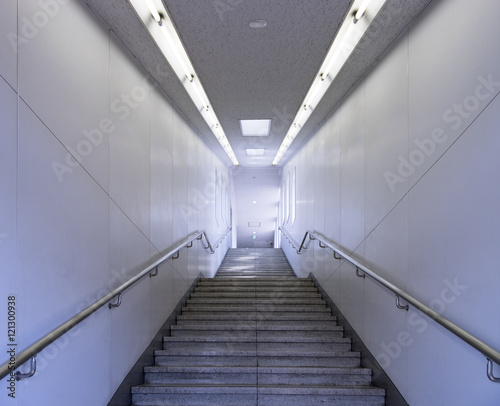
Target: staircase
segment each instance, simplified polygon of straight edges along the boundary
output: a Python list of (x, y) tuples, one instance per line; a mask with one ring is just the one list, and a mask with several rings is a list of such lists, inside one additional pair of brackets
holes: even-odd
[(350, 338), (343, 338), (343, 330), (318, 292), (311, 279), (296, 278), (281, 250), (273, 249), (231, 249), (228, 253), (215, 279), (202, 279), (171, 329), (171, 337), (164, 337), (164, 349), (155, 352), (156, 365), (145, 368), (145, 384), (132, 388), (132, 400), (134, 406), (171, 405), (185, 406), (198, 405), (301, 405), (364, 405), (377, 406), (385, 404), (385, 391), (371, 385), (371, 370), (360, 367), (360, 353), (351, 351)]

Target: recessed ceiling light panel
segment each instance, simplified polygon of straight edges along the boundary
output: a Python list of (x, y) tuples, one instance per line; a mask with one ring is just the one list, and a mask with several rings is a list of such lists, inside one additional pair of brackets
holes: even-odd
[(246, 151), (247, 156), (265, 156), (265, 152), (266, 150), (265, 148), (257, 149), (253, 149), (247, 148)]
[(270, 133), (271, 121), (270, 119), (258, 119), (256, 120), (240, 120), (240, 125), (241, 131), (243, 136), (269, 136)]

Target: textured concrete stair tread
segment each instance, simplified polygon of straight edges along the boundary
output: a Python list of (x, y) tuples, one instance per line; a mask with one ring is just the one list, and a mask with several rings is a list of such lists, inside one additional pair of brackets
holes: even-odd
[(231, 393), (251, 393), (257, 391), (263, 394), (283, 394), (287, 395), (292, 394), (298, 395), (313, 394), (359, 395), (364, 396), (371, 395), (382, 396), (386, 393), (383, 389), (372, 386), (331, 386), (309, 385), (267, 385), (223, 384), (181, 384), (183, 385), (160, 383), (149, 383), (132, 387), (132, 393)]
[[(209, 313), (218, 312), (226, 312), (231, 313), (236, 311), (243, 312), (269, 312), (269, 308), (265, 306), (253, 306), (249, 305), (235, 306), (228, 307), (223, 305), (219, 306), (214, 305), (208, 306), (202, 306), (191, 305), (191, 306), (182, 308), (182, 312), (211, 312)], [(321, 312), (331, 314), (331, 309), (325, 306), (292, 306), (290, 305), (285, 307), (281, 306), (274, 306), (271, 312), (288, 312), (286, 313), (295, 312), (307, 312), (316, 313)]]
[[(264, 292), (235, 292), (227, 296), (217, 295), (217, 292), (211, 292), (207, 294), (203, 292), (197, 291), (188, 299), (188, 303), (193, 302), (205, 302), (203, 303), (218, 302), (229, 303), (250, 301), (251, 302), (272, 302), (280, 301), (291, 302), (296, 301), (297, 303), (308, 302), (306, 301), (314, 302), (319, 301), (324, 302), (321, 295), (316, 292), (282, 292), (278, 291)], [(293, 296), (298, 293), (302, 294), (304, 296)], [(239, 294), (237, 297), (234, 293)]]
[(256, 393), (257, 389), (256, 385), (232, 384), (216, 384), (212, 385), (208, 384), (182, 384), (182, 385), (158, 383), (149, 383), (133, 387), (132, 388), (132, 393), (181, 393), (185, 394), (202, 393), (238, 393), (242, 394), (249, 393)]
[(337, 317), (326, 313), (320, 312), (316, 314), (306, 314), (308, 315), (293, 313), (286, 314), (282, 312), (278, 314), (271, 313), (267, 314), (247, 312), (243, 314), (236, 312), (232, 313), (228, 312), (226, 313), (214, 314), (198, 312), (188, 312), (177, 316), (177, 321), (193, 321), (198, 320), (202, 321), (204, 320), (208, 321), (243, 320), (259, 320), (274, 321), (272, 320), (281, 321), (326, 321), (337, 322)]
[(200, 279), (199, 284), (229, 284), (233, 283), (240, 284), (253, 284), (276, 283), (306, 284), (313, 284), (312, 278), (299, 278), (291, 276), (271, 277), (273, 276), (261, 278), (256, 278), (249, 280), (236, 277), (227, 279), (221, 280), (217, 278), (206, 278)]
[(352, 375), (371, 375), (372, 371), (368, 368), (350, 367), (298, 367), (276, 366), (203, 366), (195, 365), (173, 366), (156, 365), (154, 366), (148, 366), (144, 368), (145, 372), (150, 373), (166, 373), (170, 372), (177, 373), (183, 372), (188, 373), (194, 372), (213, 373), (248, 373), (271, 374), (332, 374), (337, 375), (341, 374)]
[(335, 325), (334, 323), (327, 322), (323, 325), (303, 324), (304, 325), (292, 324), (269, 324), (240, 322), (241, 323), (231, 324), (227, 323), (220, 325), (211, 324), (207, 325), (197, 324), (179, 324), (171, 326), (171, 331), (196, 331), (200, 330), (205, 331), (343, 331), (343, 327)]
[(278, 328), (280, 326), (285, 327), (296, 326), (307, 327), (305, 326), (315, 327), (336, 325), (336, 321), (326, 320), (308, 320), (305, 318), (299, 322), (296, 320), (253, 320), (249, 319), (231, 320), (184, 320), (178, 320), (176, 326), (192, 326), (209, 327), (213, 325), (223, 324), (229, 326), (242, 326), (244, 325), (260, 327), (266, 326)]
[(156, 364), (161, 365), (184, 365), (188, 364), (193, 365), (213, 366), (228, 365), (240, 366), (244, 365), (251, 366), (257, 366), (257, 364), (261, 366), (289, 366), (293, 367), (300, 366), (319, 366), (328, 367), (339, 366), (360, 367), (360, 357), (316, 357), (312, 356), (308, 358), (291, 356), (283, 357), (278, 356), (274, 357), (260, 356), (258, 359), (254, 356), (243, 356), (227, 357), (223, 355), (219, 356), (205, 356), (201, 355), (193, 356), (172, 355), (170, 356), (158, 356), (156, 359)]
[(253, 289), (265, 287), (279, 288), (282, 287), (290, 288), (292, 287), (305, 289), (306, 288), (312, 288), (317, 289), (313, 283), (309, 280), (300, 281), (296, 279), (284, 282), (276, 280), (272, 280), (267, 278), (240, 278), (236, 279), (228, 278), (222, 278), (220, 279), (215, 279), (211, 281), (201, 282), (197, 283), (196, 289), (222, 288), (230, 290), (232, 288), (249, 288)]
[(360, 358), (360, 353), (356, 351), (345, 351), (341, 350), (333, 351), (329, 350), (319, 351), (311, 351), (287, 349), (285, 350), (229, 350), (210, 350), (206, 351), (194, 348), (192, 349), (177, 349), (155, 350), (155, 356), (167, 356), (171, 355), (176, 356), (187, 356), (219, 356), (221, 355), (229, 357), (254, 357), (258, 356), (265, 357), (285, 357), (306, 358), (310, 357), (333, 358)]
[(340, 343), (351, 343), (351, 338), (332, 335), (325, 335), (321, 337), (301, 336), (298, 335), (286, 337), (280, 337), (270, 336), (266, 337), (254, 336), (250, 337), (232, 336), (170, 336), (162, 338), (164, 343), (187, 343), (191, 342), (198, 343), (249, 343), (258, 344), (273, 343)]
[(324, 352), (333, 351), (350, 351), (352, 347), (350, 342), (320, 341), (307, 341), (303, 340), (291, 341), (277, 341), (271, 342), (267, 339), (263, 341), (237, 341), (231, 342), (223, 341), (219, 342), (215, 341), (201, 342), (190, 341), (188, 342), (168, 342), (163, 344), (163, 349), (170, 350), (183, 350), (196, 349), (202, 351), (232, 350), (245, 351), (254, 351), (269, 350), (282, 351), (285, 344), (288, 351), (320, 351)]
[(306, 395), (318, 394), (333, 395), (339, 395), (380, 396), (385, 396), (385, 391), (384, 389), (372, 386), (333, 386), (311, 385), (259, 385), (259, 393), (265, 394)]
[(326, 301), (319, 297), (313, 298), (287, 298), (283, 297), (255, 298), (225, 298), (223, 297), (217, 298), (196, 297), (187, 300), (187, 304), (230, 304), (228, 305), (237, 304), (274, 304), (292, 305), (303, 304), (308, 305), (319, 304), (326, 305)]
[(309, 287), (284, 287), (282, 286), (278, 287), (270, 286), (248, 287), (199, 287), (195, 288), (194, 293), (203, 292), (208, 292), (215, 293), (219, 292), (238, 293), (246, 293), (250, 292), (255, 293), (272, 293), (302, 292), (306, 293), (311, 292), (317, 293), (317, 289), (313, 286)]

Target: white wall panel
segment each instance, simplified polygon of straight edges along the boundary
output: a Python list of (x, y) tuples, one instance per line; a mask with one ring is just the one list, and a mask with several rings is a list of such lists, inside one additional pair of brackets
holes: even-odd
[(110, 196), (116, 202), (135, 225), (141, 230), (144, 235), (149, 237), (150, 213), (150, 124), (149, 114), (150, 102), (150, 85), (147, 78), (129, 55), (124, 53), (116, 39), (112, 38), (110, 56), (110, 93), (111, 107), (110, 118), (115, 124), (116, 129), (110, 135)]
[(173, 137), (172, 108), (158, 91), (151, 91), (150, 116), (151, 133), (150, 140), (150, 155), (151, 159), (150, 178), (150, 191), (151, 195), (150, 200), (150, 229), (151, 241), (158, 250), (163, 251), (171, 247), (173, 243), (172, 218), (173, 180)]
[[(366, 278), (365, 301), (365, 343), (379, 362), (385, 369), (392, 380), (401, 391), (407, 393), (409, 388), (408, 379), (408, 347), (413, 340), (410, 335), (407, 323), (408, 313), (396, 307), (394, 294), (371, 279)], [(404, 290), (408, 290), (408, 258), (409, 254), (408, 235), (408, 199), (404, 198), (386, 217), (365, 240), (365, 253), (364, 263), (380, 275)], [(401, 304), (405, 304), (402, 299)]]
[[(496, 212), (500, 204), (500, 194), (491, 175), (500, 173), (500, 167), (496, 154), (500, 145), (497, 135), (499, 102), (498, 97), (417, 185), (410, 192), (410, 262), (411, 266), (410, 283), (412, 291), (427, 304), (494, 347), (500, 341), (500, 328), (498, 323), (490, 323), (495, 316), (495, 311), (500, 305), (499, 295), (488, 295), (489, 289), (500, 284), (500, 276), (495, 267), (500, 258), (496, 236), (500, 225)], [(500, 389), (483, 379), (484, 361), (475, 359), (473, 350), (464, 347), (460, 352), (461, 356), (467, 357), (472, 363), (461, 376), (464, 382), (474, 382), (474, 386), (469, 389), (469, 399), (484, 399), (485, 404), (499, 394)], [(436, 341), (444, 334), (441, 357), (447, 364), (458, 369), (462, 364), (456, 360), (456, 353), (445, 344), (456, 340), (448, 334), (438, 330), (430, 329), (418, 341)], [(434, 361), (429, 358), (422, 362), (422, 372), (413, 374), (415, 382), (421, 385), (435, 385), (424, 372), (432, 368)], [(420, 403), (426, 400), (415, 392), (414, 396)], [(453, 390), (451, 385), (442, 392)]]
[(41, 6), (42, 2), (28, 1), (19, 1), (19, 9), (20, 33), (26, 23), (40, 20), (40, 28), (34, 27), (32, 38), (19, 47), (19, 93), (22, 98), (60, 141), (68, 151), (53, 169), (61, 182), (71, 176), (77, 160), (104, 189), (108, 191), (108, 146), (109, 136), (114, 133), (116, 123), (109, 121), (108, 67), (109, 55), (108, 32), (93, 18), (89, 9), (82, 2), (72, 1), (60, 6), (51, 17)]
[[(150, 297), (149, 293), (151, 280), (148, 276), (123, 293), (122, 306), (111, 310), (111, 334), (109, 346), (112, 367), (110, 373), (112, 387), (118, 386), (132, 367), (150, 341), (150, 319), (147, 315), (150, 308)], [(113, 243), (111, 247), (110, 276), (114, 275), (123, 283), (142, 270), (150, 255), (149, 241), (117, 205), (110, 201), (110, 238)]]
[(365, 133), (364, 113), (365, 109), (364, 86), (362, 83), (352, 92), (350, 96), (341, 106), (341, 191), (340, 195), (341, 201), (341, 245), (350, 252), (354, 251), (363, 240), (364, 234), (364, 202), (365, 198), (364, 191), (365, 152), (364, 147)]
[[(206, 195), (207, 187), (207, 162), (210, 155), (208, 147), (203, 141), (198, 144), (198, 163), (197, 184), (192, 187), (196, 187), (197, 195), (194, 204), (198, 214), (198, 224), (199, 230), (210, 230), (214, 229), (209, 226), (210, 202)], [(209, 259), (206, 250), (202, 249), (201, 244), (198, 244), (197, 254), (198, 256), (199, 272), (208, 277), (208, 273), (211, 269), (209, 265)], [(213, 270), (214, 274), (217, 270)]]
[[(17, 57), (19, 37), (18, 32), (17, 12), (18, 2), (15, 0), (6, 0), (1, 2), (0, 7), (0, 76), (15, 90), (17, 90)], [(24, 37), (20, 40), (23, 42)]]
[[(108, 281), (109, 247), (108, 197), (80, 166), (63, 182), (59, 182), (52, 172), (51, 162), (62, 158), (66, 151), (53, 135), (22, 101), (19, 106), (19, 183), (18, 252), (20, 263), (19, 274), (20, 290), (18, 299), (19, 345), (24, 348), (38, 339), (94, 301)], [(102, 319), (92, 324), (95, 333), (92, 339), (79, 347), (74, 347), (79, 340), (67, 335), (37, 356), (40, 366), (36, 383), (29, 389), (18, 388), (27, 404), (53, 402), (50, 392), (44, 392), (44, 387), (55, 388), (58, 380), (60, 386), (62, 365), (72, 361), (76, 353), (85, 356), (90, 363), (80, 367), (66, 384), (68, 391), (61, 395), (61, 400), (82, 405), (88, 401), (83, 398), (71, 400), (72, 393), (80, 393), (78, 381), (87, 382), (87, 377), (94, 363), (109, 361), (108, 350), (103, 339)], [(109, 385), (107, 370), (96, 370), (94, 377)], [(96, 393), (89, 396), (97, 403), (103, 389), (96, 389)]]
[[(480, 2), (450, 1), (435, 2), (426, 9), (420, 21), (411, 28), (409, 51), (410, 76), (409, 81), (410, 124), (409, 155), (408, 160), (410, 164), (410, 186), (414, 185), (418, 180), (481, 112), (487, 104), (500, 90), (500, 54), (492, 51), (497, 48), (497, 40), (500, 36), (500, 28), (499, 3), (494, 0), (485, 0)], [(425, 143), (425, 146), (418, 147), (417, 142)], [(421, 150), (426, 150), (422, 156)]]
[[(339, 293), (340, 295), (339, 308), (350, 322), (351, 325), (361, 337), (364, 331), (365, 305), (366, 298), (365, 295), (365, 280), (356, 276), (355, 267), (344, 261), (341, 266), (339, 272), (338, 281), (340, 285)], [(364, 243), (362, 243), (352, 254), (355, 259), (362, 260), (364, 252)]]
[(338, 112), (329, 118), (325, 125), (327, 133), (325, 141), (325, 182), (324, 186), (325, 194), (325, 235), (335, 241), (340, 242), (340, 226), (341, 222), (340, 209), (340, 197), (341, 149), (340, 145), (341, 140), (340, 133), (340, 115)]
[(173, 221), (173, 233), (174, 243), (181, 241), (188, 233), (188, 217), (191, 212), (188, 197), (188, 161), (187, 138), (187, 127), (179, 113), (174, 110), (173, 117), (173, 126), (174, 130), (173, 137)]
[[(399, 176), (398, 169), (401, 159), (408, 156), (408, 36), (404, 35), (386, 57), (365, 81), (365, 93), (367, 109), (365, 115), (365, 125), (366, 129), (365, 142), (365, 236), (367, 236), (408, 191), (408, 180)], [(379, 158), (384, 155), (384, 159)]]
[[(197, 182), (198, 170), (197, 166), (198, 162), (198, 142), (201, 142), (190, 127), (188, 130), (187, 146), (188, 152), (187, 171), (189, 188), (188, 186), (187, 196), (188, 206), (192, 208), (193, 212), (189, 214), (187, 218), (188, 228), (188, 234), (190, 234), (198, 231), (198, 220), (199, 212), (195, 206), (197, 191)], [(195, 279), (199, 273), (198, 266), (198, 255), (197, 251), (200, 247), (200, 243), (189, 249), (193, 250), (188, 257), (188, 274), (190, 279)]]
[[(4, 80), (0, 78), (0, 121), (2, 124), (2, 135), (0, 139), (0, 179), (0, 212), (3, 214), (0, 217), (0, 267), (5, 270), (8, 270), (7, 275), (15, 281), (16, 279), (17, 260), (16, 245), (17, 223), (17, 170), (18, 164), (17, 147), (18, 143), (17, 130), (17, 95)], [(7, 296), (7, 286), (4, 282), (1, 289), (2, 293)], [(16, 293), (17, 287), (15, 282), (11, 287), (11, 293)], [(7, 315), (2, 314), (0, 321)]]

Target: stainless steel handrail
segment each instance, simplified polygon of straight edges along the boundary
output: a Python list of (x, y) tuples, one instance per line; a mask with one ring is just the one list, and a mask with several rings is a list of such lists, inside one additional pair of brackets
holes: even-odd
[[(118, 303), (121, 303), (121, 296), (124, 291), (155, 269), (161, 264), (185, 247), (197, 240), (206, 239), (208, 245), (205, 249), (210, 248), (210, 254), (216, 253), (211, 245), (205, 230), (192, 234), (184, 241), (159, 259), (154, 262), (135, 276), (131, 278), (126, 282), (89, 306), (85, 309), (62, 324), (15, 356), (15, 365), (9, 364), (8, 361), (0, 366), (0, 380), (13, 372), (19, 367), (34, 357), (44, 349), (70, 330), (76, 326), (118, 295)], [(230, 232), (231, 226), (225, 232), (224, 237)], [(119, 304), (114, 305), (112, 304), (110, 308), (119, 306)]]
[(226, 237), (229, 233), (231, 231), (232, 227), (228, 227), (224, 233), (216, 242), (213, 247), (213, 250), (210, 252), (214, 253), (215, 252), (214, 250), (218, 248), (222, 242)]
[[(301, 254), (302, 250), (307, 248), (307, 236), (311, 240), (318, 240), (321, 248), (329, 248), (334, 251), (334, 256), (338, 259), (336, 254), (356, 267), (357, 272), (361, 271), (393, 292), (396, 296), (396, 303), (399, 304), (399, 297), (403, 299), (410, 305), (419, 310), (461, 339), (485, 356), (488, 362), (487, 373), (489, 379), (494, 382), (500, 383), (500, 378), (496, 378), (493, 374), (492, 367), (492, 360), (500, 366), (500, 352), (491, 347), (443, 316), (422, 303), (400, 288), (379, 275), (372, 270), (364, 266), (324, 237), (308, 230), (305, 234), (299, 249), (287, 231), (280, 227), (281, 231), (289, 241), (298, 254)], [(406, 306), (397, 307), (407, 309)]]

